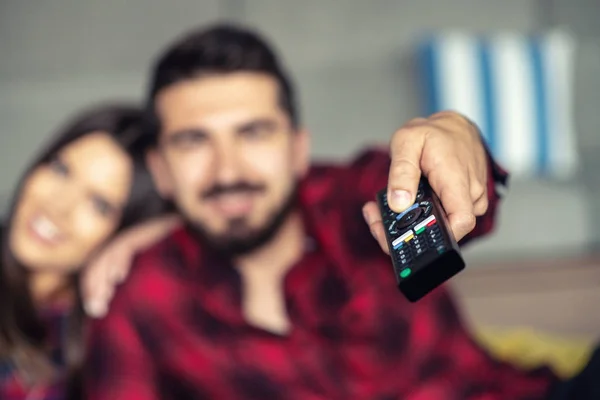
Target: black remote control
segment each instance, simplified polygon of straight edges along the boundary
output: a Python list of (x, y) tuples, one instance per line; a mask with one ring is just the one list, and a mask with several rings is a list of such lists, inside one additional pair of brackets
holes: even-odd
[(454, 236), (449, 228), (446, 214), (437, 195), (434, 193), (426, 179), (421, 178), (415, 203), (399, 215), (388, 207), (387, 189), (381, 190), (377, 195), (377, 200), (382, 216), (384, 228), (399, 289), (409, 301), (414, 303), (465, 268), (465, 264)]

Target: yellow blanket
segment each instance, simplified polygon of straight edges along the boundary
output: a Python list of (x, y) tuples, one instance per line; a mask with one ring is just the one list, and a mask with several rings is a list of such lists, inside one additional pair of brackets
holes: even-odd
[(544, 365), (551, 366), (560, 377), (567, 378), (574, 375), (583, 368), (593, 350), (594, 340), (585, 338), (568, 338), (544, 333), (528, 328), (499, 329), (488, 327), (480, 328), (474, 331), (476, 339), (495, 356), (502, 360), (508, 361), (520, 366), (528, 368)]

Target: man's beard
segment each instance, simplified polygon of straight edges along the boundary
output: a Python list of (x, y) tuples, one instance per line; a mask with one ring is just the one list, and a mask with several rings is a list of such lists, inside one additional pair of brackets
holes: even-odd
[[(247, 225), (247, 219), (242, 217), (229, 220), (225, 233), (219, 234), (214, 234), (208, 231), (203, 224), (192, 220), (182, 209), (179, 209), (190, 232), (194, 234), (203, 245), (207, 246), (212, 250), (228, 258), (237, 257), (250, 253), (271, 241), (281, 228), (296, 207), (299, 193), (299, 185), (297, 182), (282, 204), (270, 214), (265, 224), (257, 228), (252, 228)], [(243, 184), (239, 184), (226, 188), (215, 188), (203, 196), (207, 198), (226, 192), (245, 191), (260, 191), (264, 188)]]

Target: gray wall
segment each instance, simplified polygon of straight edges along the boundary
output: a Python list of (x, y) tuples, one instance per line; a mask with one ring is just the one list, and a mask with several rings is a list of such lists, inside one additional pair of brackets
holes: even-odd
[(550, 10), (546, 17), (548, 24), (564, 25), (569, 27), (579, 38), (579, 49), (577, 53), (576, 70), (576, 92), (575, 113), (584, 167), (581, 180), (585, 188), (583, 195), (589, 199), (589, 208), (591, 246), (596, 251), (600, 251), (600, 111), (600, 24), (598, 20), (600, 16), (600, 0), (552, 0)]
[(281, 50), (297, 79), (301, 90), (305, 119), (314, 134), (315, 155), (348, 156), (365, 142), (387, 140), (394, 129), (417, 112), (416, 92), (412, 86), (409, 52), (411, 38), (422, 29), (442, 27), (507, 28), (526, 30), (535, 25), (535, 2), (519, 0), (497, 1), (464, 0), (449, 2), (439, 0), (377, 1), (348, 0), (343, 2), (258, 0), (252, 1), (185, 0), (161, 1), (157, 0), (103, 1), (60, 0), (37, 2), (19, 0), (3, 0), (0, 4), (0, 48), (5, 56), (0, 63), (0, 118), (3, 128), (0, 144), (0, 195), (8, 194), (28, 157), (63, 119), (83, 104), (108, 97), (137, 98), (142, 92), (148, 63), (161, 45), (189, 27), (222, 17), (243, 19), (262, 28)]
[[(0, 49), (3, 56), (0, 65), (0, 119), (4, 126), (0, 140), (0, 199), (5, 202), (29, 156), (64, 118), (83, 104), (107, 98), (137, 98), (142, 94), (148, 64), (160, 46), (191, 26), (222, 18), (242, 20), (256, 25), (270, 37), (283, 54), (299, 85), (304, 119), (313, 134), (314, 155), (345, 159), (366, 143), (387, 141), (394, 129), (418, 113), (419, 94), (414, 85), (414, 72), (411, 57), (411, 40), (428, 29), (461, 28), (483, 31), (511, 29), (528, 32), (559, 21), (573, 13), (566, 1), (510, 0), (403, 0), (347, 0), (343, 2), (262, 0), (245, 1), (205, 0), (157, 0), (101, 1), (61, 0), (37, 2), (22, 0), (3, 0), (0, 4)], [(557, 192), (553, 184), (518, 184), (511, 195), (508, 211), (504, 212), (499, 234), (481, 246), (475, 256), (501, 255), (507, 251), (541, 251), (559, 244), (550, 234), (553, 215), (567, 204), (575, 204), (574, 221), (580, 228), (562, 247), (578, 251), (586, 245), (593, 228), (586, 223), (587, 203), (579, 200), (580, 182), (575, 191), (557, 190), (562, 196), (547, 208), (545, 225), (537, 226), (536, 240), (530, 240), (523, 230), (522, 216), (530, 214), (522, 209)], [(600, 11), (596, 0), (582, 15), (570, 16), (569, 25), (587, 17), (589, 26), (595, 26), (590, 16), (590, 8)], [(599, 105), (597, 90), (586, 94)], [(600, 144), (591, 138), (597, 148)]]
[(529, 30), (536, 26), (535, 2), (530, 0), (483, 1), (479, 0), (435, 0), (375, 1), (349, 0), (342, 2), (325, 2), (318, 0), (307, 0), (300, 2), (282, 2), (275, 0), (250, 1), (246, 13), (247, 20), (261, 27), (280, 44), (299, 79), (304, 93), (306, 119), (315, 134), (315, 154), (342, 156), (349, 154), (368, 141), (387, 141), (393, 131), (408, 119), (417, 116), (420, 97), (415, 87), (411, 51), (415, 37), (428, 30), (444, 28), (464, 28), (478, 31), (502, 29)]
[(125, 1), (107, 0), (97, 1), (63, 0), (35, 2), (31, 0), (1, 0), (0, 5), (0, 51), (3, 56), (0, 65), (0, 119), (2, 126), (0, 141), (0, 194), (4, 201), (10, 193), (20, 172), (33, 152), (65, 118), (83, 105), (107, 98), (137, 98), (141, 95), (148, 64), (158, 48), (187, 26), (208, 21), (222, 15), (218, 0), (178, 0), (172, 3), (157, 0)]

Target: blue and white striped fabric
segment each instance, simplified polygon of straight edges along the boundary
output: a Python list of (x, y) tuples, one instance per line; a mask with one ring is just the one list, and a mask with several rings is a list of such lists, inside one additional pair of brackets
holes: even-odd
[(479, 125), (493, 155), (516, 177), (536, 177), (569, 178), (578, 170), (578, 160), (573, 113), (574, 61), (575, 43), (568, 34), (558, 31), (535, 37), (531, 37), (510, 33), (497, 34), (485, 37), (458, 32), (441, 33), (426, 40), (421, 47), (421, 69), (424, 78), (427, 114), (450, 109), (461, 112)]

